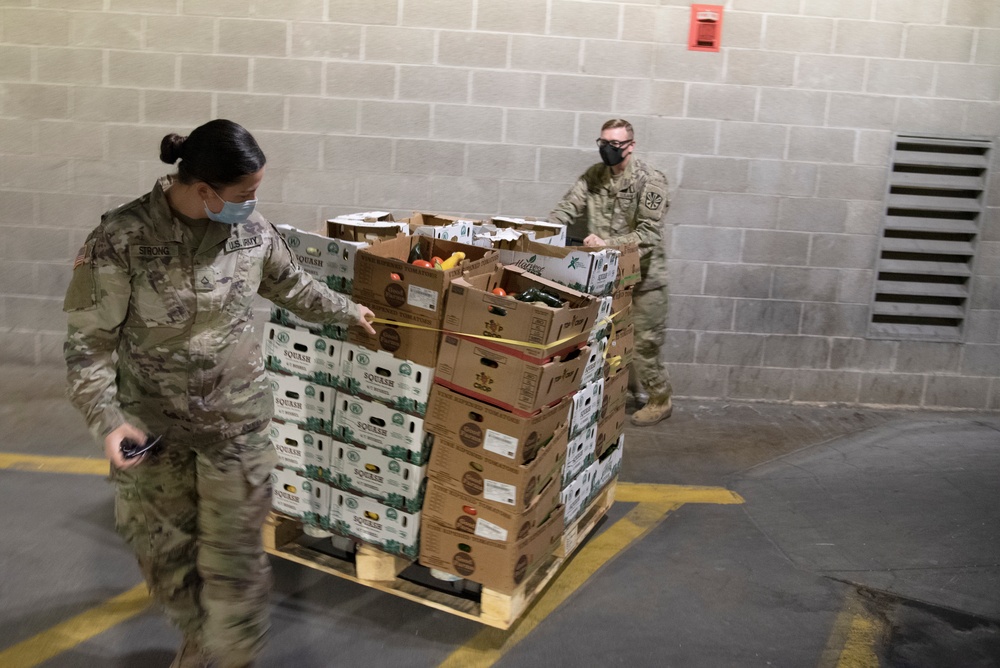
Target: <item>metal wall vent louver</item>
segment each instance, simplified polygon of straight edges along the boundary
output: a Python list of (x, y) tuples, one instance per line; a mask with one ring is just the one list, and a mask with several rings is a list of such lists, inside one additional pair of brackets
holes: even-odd
[(875, 286), (869, 323), (869, 338), (945, 341), (961, 341), (967, 312), (975, 248), (985, 204), (992, 142), (988, 140), (897, 135), (892, 156)]

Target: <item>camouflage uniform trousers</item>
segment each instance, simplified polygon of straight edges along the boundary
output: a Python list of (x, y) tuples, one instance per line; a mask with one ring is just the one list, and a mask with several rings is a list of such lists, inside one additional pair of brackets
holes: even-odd
[(669, 295), (668, 287), (664, 286), (649, 290), (633, 292), (633, 316), (635, 339), (633, 366), (631, 375), (633, 388), (640, 388), (651, 398), (667, 398), (672, 396), (672, 387), (668, 373), (661, 358), (661, 350), (665, 343), (666, 329), (666, 317)]
[(166, 442), (160, 454), (128, 470), (114, 471), (116, 528), (136, 554), (149, 588), (172, 622), (187, 636), (199, 643), (220, 667), (249, 665), (261, 651), (269, 624), (267, 615), (272, 572), (261, 542), (261, 527), (271, 507), (270, 473), (278, 459), (265, 430), (194, 448)]

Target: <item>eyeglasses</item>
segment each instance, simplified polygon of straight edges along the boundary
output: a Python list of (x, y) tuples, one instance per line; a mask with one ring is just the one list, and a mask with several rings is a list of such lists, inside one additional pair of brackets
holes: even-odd
[(598, 138), (596, 142), (599, 148), (609, 145), (615, 149), (619, 149), (624, 148), (633, 143), (634, 141), (633, 139), (627, 140), (623, 142), (614, 140), (606, 140), (602, 138)]

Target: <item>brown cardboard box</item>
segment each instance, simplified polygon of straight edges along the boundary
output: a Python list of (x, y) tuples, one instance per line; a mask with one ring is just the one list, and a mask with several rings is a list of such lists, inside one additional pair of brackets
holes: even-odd
[[(443, 320), (445, 307), (444, 303), (451, 280), (462, 276), (464, 271), (473, 274), (492, 271), (499, 265), (496, 251), (422, 236), (401, 236), (379, 242), (359, 251), (356, 257), (353, 299), (371, 308), (377, 304), (397, 310), (401, 319), (413, 318), (412, 323), (421, 324), (429, 319), (438, 324)], [(436, 256), (448, 258), (455, 252), (463, 252), (467, 257), (454, 268), (443, 271), (439, 269), (418, 267), (407, 262), (412, 249), (418, 245), (424, 258)]]
[(582, 385), (582, 376), (590, 355), (590, 348), (585, 346), (563, 357), (555, 357), (550, 361), (543, 363), (523, 359), (519, 356), (494, 350), (483, 345), (478, 341), (464, 339), (458, 335), (445, 333), (441, 338), (435, 382), (483, 401), (527, 416), (575, 392)]
[(452, 444), (445, 440), (434, 440), (427, 475), (456, 490), (463, 491), (470, 496), (500, 505), (507, 505), (511, 510), (524, 511), (544, 488), (550, 479), (558, 479), (565, 461), (569, 430), (561, 428), (548, 444), (540, 449), (534, 460), (526, 464), (517, 464), (502, 456), (475, 448), (470, 448)]
[[(391, 353), (395, 358), (409, 361), (432, 368), (436, 366), (440, 333), (435, 322), (429, 318), (419, 322), (411, 322), (415, 319), (398, 311), (377, 303), (372, 309), (376, 317), (392, 323), (372, 323), (376, 333), (373, 337), (360, 327), (350, 327), (348, 331), (348, 342), (374, 350), (379, 350)], [(421, 327), (410, 327), (409, 324), (423, 325)]]
[(621, 370), (627, 370), (627, 367), (632, 364), (635, 344), (634, 337), (634, 325), (629, 325), (624, 329), (617, 332), (611, 339), (608, 348), (607, 357), (611, 358), (616, 356), (620, 357), (620, 364), (618, 368)]
[[(586, 342), (596, 322), (600, 304), (598, 299), (546, 279), (534, 276), (522, 269), (512, 266), (499, 268), (492, 273), (461, 277), (452, 281), (446, 308), (443, 328), (454, 332), (489, 337), (498, 341), (480, 340), (483, 345), (536, 360), (544, 360), (573, 349)], [(564, 302), (563, 307), (555, 308), (539, 302), (523, 302), (512, 297), (530, 288), (544, 288), (549, 294), (558, 295)], [(509, 296), (499, 296), (491, 293), (497, 287), (502, 288)], [(518, 346), (509, 340), (529, 343), (539, 347)]]
[(621, 329), (633, 323), (633, 309), (632, 288), (624, 288), (616, 291), (613, 296), (612, 305), (612, 318), (615, 329)]
[(595, 458), (599, 457), (608, 447), (617, 442), (618, 438), (624, 431), (626, 423), (626, 408), (625, 403), (621, 403), (614, 411), (609, 413), (602, 418), (598, 424), (594, 455)]
[(619, 260), (615, 284), (615, 291), (625, 288), (630, 287), (640, 282), (641, 278), (640, 253), (637, 244), (631, 243), (610, 247), (618, 250), (621, 254)]
[(629, 374), (628, 368), (623, 368), (619, 366), (616, 372), (613, 372), (606, 376), (605, 381), (601, 413), (602, 417), (606, 416), (617, 409), (619, 405), (625, 406), (628, 394)]
[(510, 594), (560, 545), (564, 527), (564, 515), (560, 506), (536, 532), (515, 543), (503, 543), (480, 537), (434, 522), (426, 523), (421, 529), (419, 560), (421, 564), (466, 578), (500, 593)]
[(523, 464), (532, 460), (541, 446), (548, 442), (561, 426), (567, 426), (572, 399), (567, 398), (528, 417), (524, 417), (463, 395), (436, 384), (431, 391), (425, 422), (425, 430), (434, 434), (436, 441), (447, 441), (456, 447), (479, 448), (506, 458), (514, 463)]
[(560, 487), (557, 479), (552, 479), (528, 508), (521, 512), (517, 512), (508, 506), (485, 501), (454, 489), (432, 478), (428, 482), (423, 504), (422, 519), (424, 523), (434, 522), (478, 536), (502, 542), (514, 542), (524, 539), (536, 528), (540, 526), (560, 503)]

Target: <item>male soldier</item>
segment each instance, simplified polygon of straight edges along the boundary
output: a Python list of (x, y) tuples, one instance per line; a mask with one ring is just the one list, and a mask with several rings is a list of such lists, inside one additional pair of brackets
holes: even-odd
[(611, 119), (604, 124), (597, 142), (602, 162), (591, 166), (577, 181), (549, 216), (549, 221), (566, 224), (569, 228), (586, 226), (587, 234), (582, 243), (587, 246), (612, 246), (637, 242), (640, 251), (641, 281), (634, 289), (633, 302), (636, 342), (634, 367), (642, 388), (648, 395), (648, 402), (630, 418), (635, 426), (649, 426), (671, 416), (672, 408), (672, 389), (668, 374), (659, 356), (665, 338), (668, 297), (666, 261), (662, 245), (662, 223), (669, 204), (667, 179), (661, 172), (632, 157), (635, 146), (633, 127), (623, 119)]

